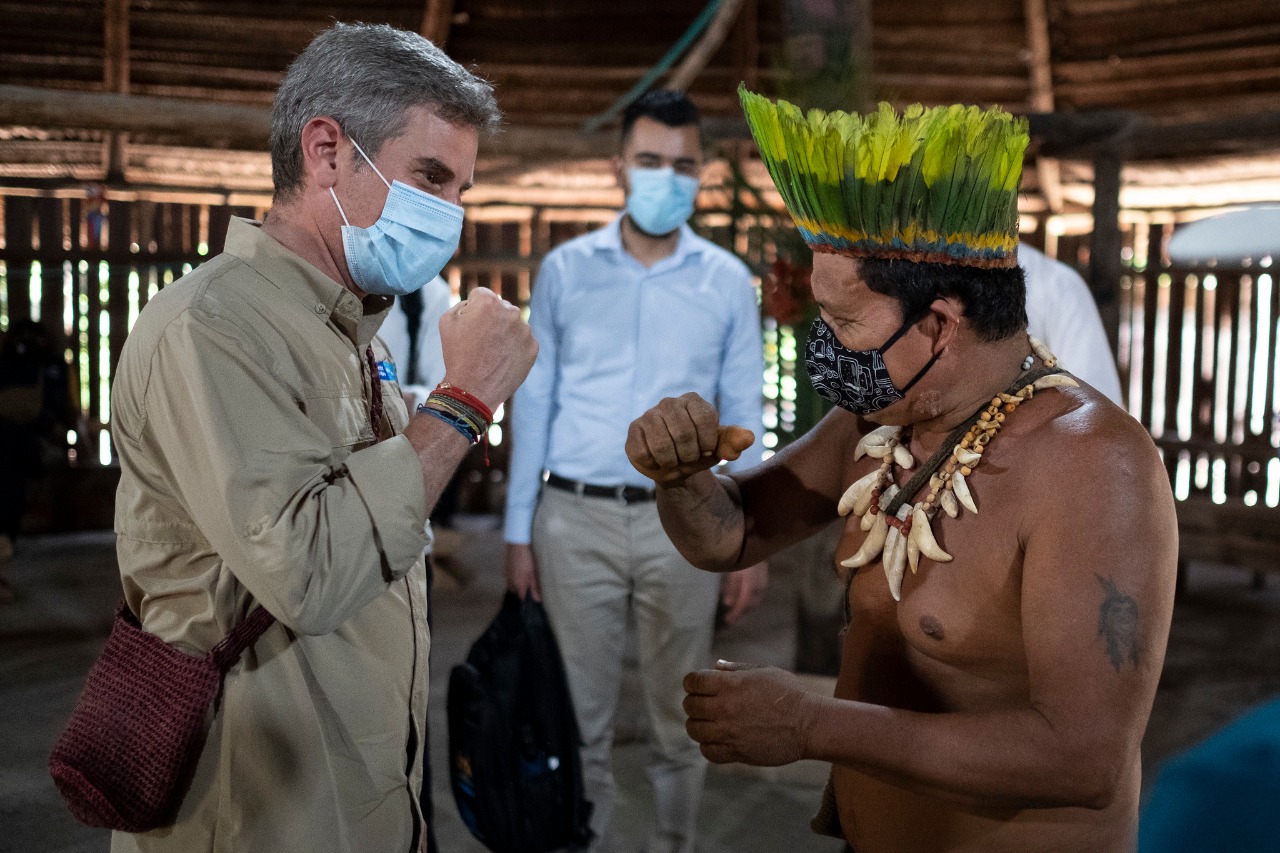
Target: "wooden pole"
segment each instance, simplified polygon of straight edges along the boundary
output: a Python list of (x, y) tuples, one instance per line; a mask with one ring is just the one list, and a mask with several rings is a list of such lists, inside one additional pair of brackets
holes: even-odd
[(869, 112), (875, 107), (874, 90), (871, 79), (873, 63), (873, 24), (871, 0), (851, 0), (850, 7), (852, 22), (850, 37), (850, 60), (855, 66), (857, 85), (857, 102), (862, 112)]
[(419, 33), (442, 49), (447, 41), (451, 26), (455, 5), (454, 0), (427, 0)]
[(744, 0), (723, 0), (707, 29), (686, 55), (679, 66), (672, 72), (666, 83), (666, 88), (678, 91), (686, 91), (718, 50), (729, 33), (742, 5)]
[(741, 78), (748, 88), (754, 91), (758, 88), (760, 48), (759, 35), (759, 0), (746, 0), (743, 10), (739, 15), (737, 65), (741, 70)]
[[(104, 0), (104, 88), (109, 92), (117, 94), (128, 94), (130, 82), (129, 0)], [(125, 180), (125, 168), (127, 160), (127, 133), (117, 132), (109, 135), (106, 140), (106, 176), (108, 181), (119, 182)]]
[[(1029, 55), (1028, 63), (1030, 76), (1030, 106), (1035, 112), (1051, 113), (1056, 109), (1053, 88), (1051, 50), (1046, 0), (1025, 0), (1024, 4)], [(1038, 155), (1036, 159), (1036, 167), (1040, 188), (1051, 213), (1060, 213), (1063, 205), (1060, 166), (1056, 159), (1045, 155)]]
[(251, 150), (265, 150), (270, 128), (270, 112), (267, 108), (135, 95), (46, 89), (0, 84), (0, 125), (20, 125), (50, 128), (75, 128), (157, 135), (184, 144), (208, 145)]
[(1094, 192), (1093, 215), (1094, 225), (1090, 248), (1090, 286), (1098, 306), (1113, 354), (1118, 351), (1119, 299), (1121, 268), (1121, 232), (1119, 223), (1122, 160), (1114, 153), (1107, 153), (1094, 160)]

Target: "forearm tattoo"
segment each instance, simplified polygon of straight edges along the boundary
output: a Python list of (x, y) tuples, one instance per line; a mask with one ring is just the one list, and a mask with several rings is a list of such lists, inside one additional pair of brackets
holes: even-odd
[(1121, 592), (1112, 579), (1096, 575), (1104, 591), (1104, 598), (1100, 608), (1098, 633), (1106, 642), (1108, 656), (1116, 671), (1120, 673), (1123, 662), (1127, 661), (1138, 667), (1140, 650), (1139, 631), (1139, 610), (1137, 602), (1131, 597)]
[(709, 494), (704, 505), (708, 512), (716, 522), (718, 533), (722, 536), (735, 532), (742, 519), (742, 510), (724, 489), (717, 488)]

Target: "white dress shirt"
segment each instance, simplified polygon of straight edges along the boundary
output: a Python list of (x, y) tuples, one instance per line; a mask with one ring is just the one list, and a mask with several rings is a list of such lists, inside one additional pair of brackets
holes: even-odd
[(1124, 405), (1115, 358), (1110, 347), (1095, 301), (1085, 281), (1068, 265), (1048, 257), (1030, 246), (1023, 244), (1018, 247), (1019, 262), (1026, 275), (1028, 331), (1046, 344), (1058, 358), (1062, 367), (1095, 388), (1118, 405)]

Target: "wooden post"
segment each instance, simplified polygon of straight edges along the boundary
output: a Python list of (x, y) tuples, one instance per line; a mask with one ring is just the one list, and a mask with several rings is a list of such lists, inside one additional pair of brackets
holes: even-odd
[(51, 198), (36, 199), (36, 207), (40, 244), (42, 288), (40, 314), (42, 323), (49, 332), (54, 333), (55, 340), (62, 344), (63, 278), (63, 264), (54, 260), (63, 257), (62, 228), (63, 205), (61, 199)]
[(850, 5), (852, 24), (850, 35), (850, 60), (854, 63), (857, 76), (857, 87), (856, 98), (862, 112), (868, 112), (875, 108), (874, 92), (871, 78), (873, 62), (873, 25), (871, 0), (851, 0)]
[(5, 244), (8, 254), (28, 256), (28, 262), (7, 264), (6, 282), (9, 323), (28, 319), (30, 315), (30, 269), (29, 256), (32, 249), (32, 231), (34, 212), (34, 199), (20, 196), (0, 197), (5, 207), (4, 214)]
[(108, 285), (105, 304), (100, 301), (101, 295), (98, 280), (94, 277), (90, 298), (90, 340), (95, 350), (89, 354), (94, 368), (90, 394), (95, 416), (90, 423), (97, 423), (101, 402), (97, 396), (100, 392), (100, 371), (104, 368), (99, 361), (101, 344), (94, 333), (101, 321), (100, 311), (105, 311), (108, 319), (107, 363), (106, 371), (109, 378), (114, 379), (116, 366), (120, 357), (127, 332), (129, 274), (135, 258), (131, 248), (134, 237), (133, 221), (134, 205), (116, 200), (110, 202), (108, 211), (110, 234), (107, 254), (108, 264)]
[[(1055, 106), (1052, 78), (1051, 49), (1046, 0), (1025, 0), (1024, 7), (1029, 58), (1028, 63), (1030, 75), (1030, 103), (1034, 111), (1045, 113), (1053, 113)], [(1063, 202), (1059, 162), (1053, 158), (1042, 155), (1036, 155), (1036, 169), (1040, 188), (1051, 213), (1061, 213)]]
[(1090, 286), (1098, 306), (1113, 354), (1118, 350), (1120, 276), (1121, 272), (1121, 236), (1119, 220), (1121, 180), (1121, 160), (1115, 153), (1106, 153), (1094, 160), (1094, 175), (1093, 232), (1090, 247)]
[(718, 50), (729, 33), (741, 7), (743, 0), (723, 0), (711, 22), (696, 44), (691, 48), (679, 66), (673, 71), (665, 84), (667, 88), (678, 91), (686, 91)]
[(454, 10), (454, 0), (427, 0), (420, 29), (420, 33), (437, 46), (443, 48), (447, 40), (451, 26)]
[(746, 0), (743, 9), (738, 18), (737, 36), (734, 42), (735, 66), (740, 69), (741, 78), (748, 88), (755, 92), (758, 88), (760, 48), (759, 37), (759, 0)]
[[(129, 90), (130, 69), (129, 56), (129, 0), (104, 0), (104, 87), (107, 92), (126, 95)], [(106, 139), (106, 177), (109, 182), (122, 182), (125, 177), (127, 135), (123, 133), (112, 133)]]

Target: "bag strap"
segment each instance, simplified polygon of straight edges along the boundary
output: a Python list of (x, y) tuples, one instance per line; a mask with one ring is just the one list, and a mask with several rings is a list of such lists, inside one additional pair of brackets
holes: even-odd
[(224, 673), (236, 663), (246, 649), (253, 645), (276, 620), (265, 608), (258, 606), (242, 621), (231, 630), (229, 634), (210, 651), (210, 655)]

